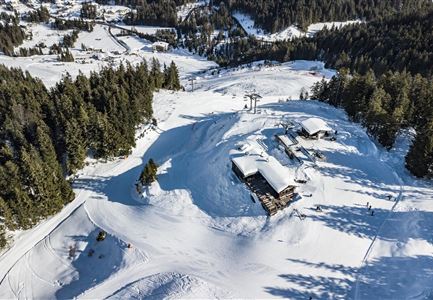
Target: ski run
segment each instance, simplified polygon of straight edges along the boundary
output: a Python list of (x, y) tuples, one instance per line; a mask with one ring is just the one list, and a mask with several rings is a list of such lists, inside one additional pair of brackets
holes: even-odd
[[(344, 112), (319, 102), (297, 100), (302, 88), (308, 88), (323, 77), (328, 79), (335, 73), (318, 62), (299, 61), (270, 65), (259, 62), (233, 69), (216, 69), (214, 65), (186, 53), (174, 52), (156, 56), (162, 61), (173, 60), (180, 65), (185, 91), (176, 92), (160, 91), (154, 96), (154, 112), (159, 126), (144, 126), (137, 131), (137, 145), (128, 157), (105, 162), (88, 160), (88, 166), (79, 172), (73, 184), (77, 198), (59, 213), (30, 230), (16, 233), (14, 242), (0, 257), (0, 298), (34, 299), (71, 298), (89, 299), (198, 298), (383, 299), (426, 299), (433, 295), (430, 285), (433, 275), (432, 206), (433, 191), (426, 182), (415, 180), (404, 170), (404, 158), (411, 136), (410, 132), (401, 133), (395, 148), (387, 152), (372, 141), (361, 126), (350, 122)], [(300, 182), (296, 188), (297, 198), (270, 218), (257, 200), (253, 203), (250, 190), (232, 171), (231, 159), (249, 146), (249, 151), (274, 158)], [(285, 134), (284, 123), (297, 125), (310, 118), (318, 118), (338, 133), (335, 140), (304, 140), (304, 148), (325, 157), (300, 163), (289, 159), (274, 135)], [(31, 62), (34, 58), (11, 59), (2, 56), (0, 62), (24, 67), (50, 85), (58, 79), (63, 70), (43, 67)], [(135, 184), (144, 165), (151, 157), (159, 165), (157, 181), (137, 195)], [(247, 91), (262, 95), (255, 114), (245, 106), (244, 95)], [(103, 242), (97, 242), (96, 238), (101, 229), (108, 234)], [(193, 92), (189, 79), (195, 79)], [(117, 47), (105, 42), (104, 47)], [(75, 63), (71, 69), (82, 68)], [(86, 34), (79, 38), (90, 39)]]

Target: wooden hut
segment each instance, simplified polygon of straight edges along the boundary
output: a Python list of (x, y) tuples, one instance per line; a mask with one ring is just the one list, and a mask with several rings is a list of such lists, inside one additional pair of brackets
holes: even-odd
[(272, 156), (264, 157), (257, 154), (252, 155), (246, 155), (239, 157), (232, 158), (232, 168), (234, 172), (242, 181), (246, 183), (253, 193), (255, 193), (261, 202), (265, 210), (271, 215), (275, 214), (277, 210), (286, 207), (294, 195), (294, 191), (296, 186), (294, 181), (293, 176), (287, 168), (283, 166)]
[(328, 126), (326, 122), (321, 119), (317, 118), (310, 118), (305, 120), (300, 123), (301, 127), (301, 135), (306, 136), (304, 137), (319, 139), (332, 133), (333, 130)]

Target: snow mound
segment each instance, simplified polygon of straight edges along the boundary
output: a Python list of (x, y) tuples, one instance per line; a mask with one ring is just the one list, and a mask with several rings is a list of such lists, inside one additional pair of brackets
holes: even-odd
[[(158, 162), (162, 165), (158, 178), (159, 188), (153, 187), (150, 191), (151, 195), (146, 192), (143, 196), (153, 204), (164, 203), (163, 199), (176, 199), (178, 206), (164, 205), (180, 213), (181, 209), (178, 205), (182, 203), (189, 206), (191, 202), (211, 216), (226, 216), (265, 215), (261, 206), (245, 199), (249, 197), (249, 193), (243, 185), (235, 184), (237, 180), (232, 173), (229, 153), (242, 138), (237, 133), (240, 115), (234, 113), (206, 117), (194, 124), (180, 127), (163, 132), (160, 137), (150, 148), (146, 156), (158, 158)], [(246, 128), (247, 132), (258, 130), (260, 125), (256, 123)]]
[(193, 276), (169, 272), (171, 273), (160, 273), (143, 278), (127, 285), (106, 299), (194, 299), (217, 299), (230, 297), (230, 293), (219, 288), (199, 278)]
[(249, 35), (255, 36), (256, 38), (267, 41), (275, 41), (291, 39), (293, 38), (302, 36), (304, 33), (294, 26), (291, 26), (279, 32), (272, 34), (267, 33), (262, 29), (255, 26), (255, 22), (251, 18), (250, 16), (239, 12), (233, 14), (233, 17), (240, 23), (242, 27), (247, 33)]

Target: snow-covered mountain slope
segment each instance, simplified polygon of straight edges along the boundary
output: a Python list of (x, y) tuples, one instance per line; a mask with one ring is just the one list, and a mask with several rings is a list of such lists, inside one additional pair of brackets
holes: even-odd
[(95, 240), (100, 231), (90, 219), (86, 213), (84, 206), (81, 206), (53, 231), (37, 244), (21, 258), (8, 274), (2, 285), (9, 285), (10, 289), (0, 288), (2, 298), (20, 298), (25, 295), (31, 298), (35, 297), (48, 299), (54, 297), (62, 299), (71, 298), (108, 278), (113, 274), (132, 265), (138, 265), (146, 262), (147, 258), (139, 249), (129, 249), (125, 243), (112, 236), (108, 235), (102, 243)]
[(362, 22), (359, 20), (351, 20), (343, 22), (327, 22), (315, 23), (308, 26), (306, 32), (303, 31), (296, 26), (292, 25), (278, 32), (271, 34), (266, 32), (262, 29), (255, 26), (255, 22), (249, 15), (238, 12), (232, 15), (247, 33), (249, 35), (255, 36), (258, 39), (271, 42), (277, 41), (288, 40), (304, 36), (312, 36), (319, 31), (325, 28), (330, 29), (334, 27), (337, 28), (352, 24)]
[[(19, 235), (9, 251), (0, 256), (0, 298), (7, 298), (126, 298), (241, 298), (342, 299), (359, 298), (366, 299), (425, 298), (432, 293), (429, 284), (433, 276), (432, 243), (430, 233), (433, 228), (431, 220), (433, 189), (426, 183), (413, 180), (402, 168), (402, 150), (396, 149), (389, 153), (375, 145), (360, 126), (349, 121), (344, 112), (322, 103), (296, 100), (302, 87), (307, 88), (324, 76), (329, 79), (334, 71), (323, 69), (323, 63), (298, 61), (269, 67), (257, 63), (249, 67), (225, 70), (211, 70), (196, 76), (194, 93), (187, 80), (182, 81), (187, 91), (179, 92), (161, 91), (155, 95), (154, 106), (157, 128), (144, 127), (137, 134), (137, 144), (130, 156), (105, 163), (92, 162), (80, 172), (74, 183), (76, 199), (61, 212), (33, 229)], [(231, 172), (230, 159), (234, 149), (246, 143), (262, 148), (267, 155), (272, 155), (301, 178), (309, 180), (298, 187), (301, 198), (269, 219), (260, 204), (252, 202), (248, 190)], [(300, 165), (290, 161), (274, 141), (274, 135), (282, 132), (281, 122), (297, 123), (309, 117), (320, 117), (337, 131), (337, 141), (305, 141), (305, 147), (322, 152), (327, 160)], [(151, 157), (160, 165), (158, 180), (141, 195), (136, 194), (134, 185), (145, 163)], [(263, 96), (256, 115), (244, 109), (243, 94), (254, 90)], [(96, 243), (96, 236), (101, 229), (107, 232), (107, 239)], [(192, 66), (203, 63), (186, 56)], [(306, 215), (305, 219), (298, 218), (295, 209)], [(367, 201), (375, 212), (373, 217), (367, 207)], [(182, 69), (184, 79), (190, 74), (186, 72)], [(76, 249), (71, 256), (70, 245)], [(90, 248), (96, 252), (88, 257)], [(315, 210), (317, 205), (321, 206), (321, 212)]]
[[(117, 66), (123, 63), (129, 62), (133, 64), (140, 62), (144, 59), (150, 61), (156, 57), (162, 65), (169, 65), (171, 61), (175, 61), (183, 77), (191, 75), (217, 66), (214, 62), (209, 61), (205, 58), (195, 55), (184, 49), (171, 49), (166, 52), (154, 52), (150, 41), (134, 36), (116, 36), (121, 32), (121, 28), (129, 29), (133, 27), (118, 23), (114, 24), (110, 21), (119, 21), (130, 9), (121, 6), (109, 5), (98, 5), (98, 12), (104, 12), (105, 20), (98, 19), (92, 32), (80, 31), (78, 38), (74, 43), (74, 47), (69, 49), (76, 62), (60, 62), (56, 55), (49, 55), (51, 45), (60, 43), (66, 34), (70, 34), (73, 30), (56, 30), (47, 25), (29, 23), (21, 20), (20, 24), (28, 35), (25, 41), (14, 49), (18, 54), (19, 48), (33, 47), (41, 43), (46, 44), (42, 49), (43, 55), (35, 55), (27, 57), (13, 57), (0, 55), (0, 63), (10, 67), (18, 67), (30, 72), (31, 75), (41, 78), (48, 87), (52, 86), (68, 73), (72, 76), (76, 76), (80, 71), (85, 75), (104, 66)], [(38, 1), (29, 1), (27, 5), (17, 1), (11, 1), (12, 8), (23, 14), (40, 7), (42, 5), (47, 8), (51, 15), (64, 19), (79, 18), (82, 0), (72, 0), (70, 1), (59, 1), (49, 4)], [(173, 29), (165, 27), (132, 26), (138, 31), (147, 34), (153, 34), (160, 29)], [(4, 3), (0, 5), (2, 10), (6, 7)]]

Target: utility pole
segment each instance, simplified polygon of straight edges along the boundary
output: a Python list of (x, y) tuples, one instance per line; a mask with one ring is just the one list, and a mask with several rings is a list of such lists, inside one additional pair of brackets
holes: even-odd
[(250, 109), (248, 110), (252, 110), (252, 101), (253, 101), (249, 94), (246, 94), (244, 97), (244, 98), (246, 102), (249, 98), (250, 102)]
[(252, 93), (250, 94), (246, 94), (244, 97), (245, 100), (249, 99), (250, 101), (250, 110), (252, 110), (253, 108), (253, 102), (254, 100), (254, 112), (252, 113), (256, 114), (257, 108), (257, 102), (263, 97), (256, 93)]
[(254, 98), (253, 101), (254, 99), (254, 114), (256, 114), (257, 106), (257, 102), (260, 101), (261, 97), (262, 98), (261, 96), (257, 94), (253, 94)]
[(191, 82), (192, 89), (192, 92), (194, 92), (194, 77), (192, 77), (188, 80)]

